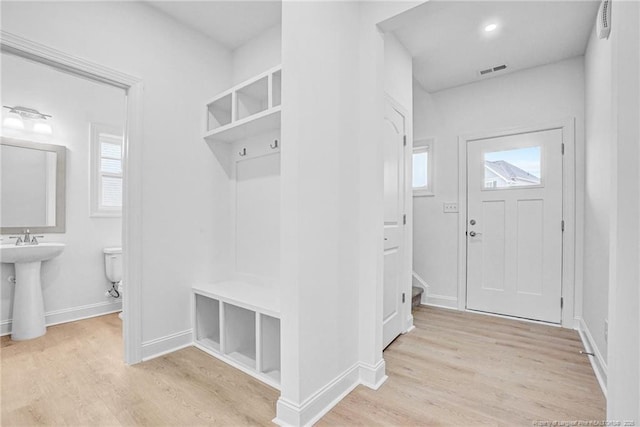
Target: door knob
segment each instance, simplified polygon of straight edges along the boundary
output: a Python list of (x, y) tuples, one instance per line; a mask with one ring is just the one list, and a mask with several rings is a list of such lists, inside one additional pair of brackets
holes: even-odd
[(480, 235), (483, 233), (478, 233), (474, 231), (470, 231), (469, 234), (469, 236), (474, 237), (478, 235)]

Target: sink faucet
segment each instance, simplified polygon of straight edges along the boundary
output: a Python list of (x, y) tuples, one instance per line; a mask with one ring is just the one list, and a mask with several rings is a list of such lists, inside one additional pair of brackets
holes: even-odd
[(25, 229), (27, 230), (24, 230), (24, 236), (12, 236), (9, 238), (13, 239), (17, 239), (16, 242), (16, 246), (31, 245), (38, 245), (38, 241), (37, 238), (42, 238), (45, 236), (32, 236), (29, 229)]

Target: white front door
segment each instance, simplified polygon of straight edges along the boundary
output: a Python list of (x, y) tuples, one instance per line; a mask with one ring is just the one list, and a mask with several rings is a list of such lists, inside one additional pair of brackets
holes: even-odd
[(385, 105), (384, 142), (384, 258), (383, 325), (383, 349), (387, 346), (399, 335), (403, 332), (402, 311), (402, 296), (404, 221), (404, 155), (405, 117), (387, 101)]
[(561, 128), (469, 141), (467, 147), (467, 194), (468, 200), (467, 227), (467, 309), (556, 323), (561, 323), (562, 252), (562, 184), (563, 170), (562, 151), (563, 133)]

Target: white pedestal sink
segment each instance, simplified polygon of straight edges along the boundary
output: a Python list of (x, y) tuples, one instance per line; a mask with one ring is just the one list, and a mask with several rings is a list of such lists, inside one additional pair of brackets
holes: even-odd
[(44, 335), (46, 331), (40, 271), (42, 262), (54, 258), (63, 252), (65, 245), (61, 243), (40, 243), (36, 245), (25, 245), (21, 246), (5, 245), (0, 245), (0, 260), (4, 263), (14, 263), (16, 280), (14, 296), (12, 331), (12, 340), (25, 340), (34, 338)]

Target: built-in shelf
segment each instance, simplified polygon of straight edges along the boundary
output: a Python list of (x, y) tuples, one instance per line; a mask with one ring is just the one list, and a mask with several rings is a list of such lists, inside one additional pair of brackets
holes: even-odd
[(207, 116), (204, 138), (211, 142), (230, 142), (255, 135), (265, 131), (280, 128), (281, 92), (281, 67), (278, 66), (256, 76), (218, 95), (209, 101), (206, 106)]
[(207, 141), (216, 142), (232, 142), (237, 140), (254, 136), (267, 131), (280, 129), (281, 117), (281, 107), (279, 106), (258, 113), (243, 119), (212, 130), (206, 133), (204, 137)]
[(280, 339), (279, 294), (276, 288), (266, 283), (256, 283), (240, 280), (230, 280), (221, 282), (197, 285), (192, 288), (194, 305), (193, 321), (194, 325), (194, 345), (209, 354), (276, 388), (280, 386)]
[(276, 388), (280, 388), (281, 366), (281, 332), (279, 299), (280, 291), (273, 278), (279, 276), (280, 172), (280, 146), (282, 69), (278, 65), (216, 96), (206, 103), (206, 126), (203, 137), (220, 162), (231, 183), (231, 227), (235, 260), (228, 274), (234, 279), (212, 283), (201, 283), (193, 286), (193, 340), (196, 347)]

